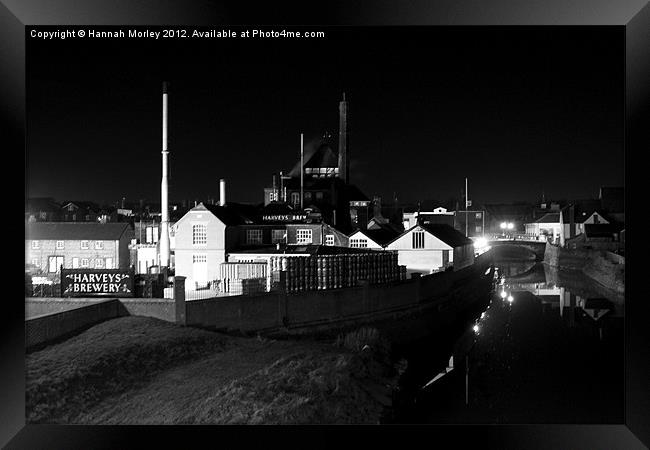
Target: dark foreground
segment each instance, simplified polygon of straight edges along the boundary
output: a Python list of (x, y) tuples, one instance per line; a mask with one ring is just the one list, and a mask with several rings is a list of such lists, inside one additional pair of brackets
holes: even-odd
[[(126, 317), (103, 322), (66, 341), (27, 355), (27, 381), (26, 410), (28, 423), (113, 424), (264, 424), (379, 423), (390, 405), (390, 395), (398, 375), (387, 361), (375, 334), (351, 335), (337, 343), (276, 341), (257, 338), (241, 338), (176, 325), (149, 318)], [(361, 350), (365, 342), (374, 348)]]

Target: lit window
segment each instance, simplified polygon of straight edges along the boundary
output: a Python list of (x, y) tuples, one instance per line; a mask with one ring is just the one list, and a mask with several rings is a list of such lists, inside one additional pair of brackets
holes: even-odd
[(298, 205), (300, 202), (300, 193), (298, 192), (292, 192), (291, 195), (291, 203), (294, 205)]
[(286, 237), (286, 231), (282, 229), (280, 230), (272, 230), (272, 243), (281, 243), (285, 241)]
[(31, 244), (31, 248), (34, 249), (40, 249), (40, 241), (34, 240), (33, 240)]
[(412, 240), (412, 245), (414, 249), (419, 249), (424, 248), (424, 232), (418, 231), (414, 232), (413, 231)]
[(59, 272), (61, 267), (64, 263), (64, 259), (63, 256), (49, 256), (48, 272), (53, 273)]
[(106, 258), (106, 268), (109, 269), (113, 269), (113, 259), (111, 258)]
[(31, 262), (33, 266), (39, 267), (40, 265), (40, 260), (37, 258), (33, 258)]
[(310, 229), (299, 229), (298, 228), (296, 238), (297, 236), (297, 244), (311, 244), (312, 242), (312, 230)]
[(334, 235), (326, 235), (325, 244), (327, 246), (334, 246)]
[(77, 257), (73, 257), (72, 260), (72, 268), (77, 269), (75, 268), (79, 268), (79, 258)]
[(81, 241), (81, 249), (89, 249), (89, 242), (90, 241), (85, 240)]
[(101, 258), (97, 258), (95, 262), (95, 268), (103, 268), (104, 266), (104, 260)]
[(249, 244), (262, 244), (262, 230), (258, 229), (248, 229), (250, 230), (246, 230), (246, 242)]
[(482, 217), (482, 213), (478, 212), (480, 213), (476, 213), (476, 219), (481, 219)]
[(481, 233), (482, 231), (482, 226), (478, 225), (475, 228), (475, 232), (477, 233)]
[(192, 228), (192, 239), (193, 245), (203, 245), (207, 244), (207, 225), (203, 224), (195, 224)]
[(95, 241), (95, 249), (99, 250), (104, 249), (104, 242), (102, 241)]
[(82, 258), (81, 261), (81, 267), (89, 267), (89, 259), (87, 258)]
[(366, 239), (351, 239), (350, 242), (350, 247), (355, 248), (367, 248), (368, 244)]
[(57, 250), (61, 250), (65, 248), (64, 245), (64, 241), (57, 241), (56, 244), (56, 248)]

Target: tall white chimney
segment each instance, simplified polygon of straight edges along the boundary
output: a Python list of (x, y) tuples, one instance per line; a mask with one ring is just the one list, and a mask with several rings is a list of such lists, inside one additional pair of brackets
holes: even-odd
[(162, 128), (162, 170), (161, 193), (161, 220), (160, 243), (160, 267), (169, 267), (170, 255), (169, 226), (168, 195), (168, 148), (167, 144), (168, 126), (168, 83), (163, 81)]
[(224, 179), (220, 179), (220, 198), (219, 205), (221, 206), (225, 206), (226, 204), (226, 180)]

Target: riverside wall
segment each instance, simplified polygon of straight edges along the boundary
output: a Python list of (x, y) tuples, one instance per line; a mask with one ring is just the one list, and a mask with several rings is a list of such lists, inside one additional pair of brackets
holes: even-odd
[(547, 243), (544, 256), (544, 263), (555, 267), (573, 270), (579, 270), (592, 279), (603, 286), (618, 293), (624, 293), (625, 289), (625, 258), (608, 251), (587, 249), (570, 249), (564, 248)]
[(491, 254), (484, 254), (477, 258), (474, 265), (457, 271), (442, 272), (423, 276), (417, 275), (410, 279), (372, 285), (366, 281), (360, 286), (355, 287), (316, 291), (289, 292), (283, 291), (228, 297), (221, 297), (189, 301), (177, 300), (177, 323), (226, 331), (269, 333), (294, 330), (325, 329), (339, 326), (343, 323), (363, 323), (369, 320), (408, 310), (414, 310), (440, 299), (469, 280), (479, 279), (491, 264)]

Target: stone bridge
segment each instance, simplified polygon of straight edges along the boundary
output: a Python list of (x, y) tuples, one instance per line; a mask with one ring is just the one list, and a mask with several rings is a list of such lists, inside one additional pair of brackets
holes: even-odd
[(546, 241), (522, 240), (511, 240), (497, 239), (488, 241), (488, 244), (495, 250), (495, 254), (501, 255), (508, 257), (514, 257), (528, 255), (529, 260), (535, 258), (535, 261), (543, 261), (546, 245)]

